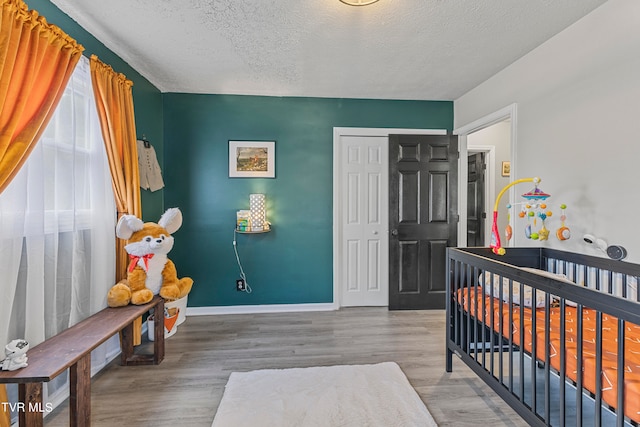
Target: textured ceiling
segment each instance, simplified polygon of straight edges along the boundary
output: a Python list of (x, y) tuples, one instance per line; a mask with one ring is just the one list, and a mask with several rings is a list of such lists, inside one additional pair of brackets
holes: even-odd
[(164, 92), (389, 99), (454, 100), (601, 5), (606, 0), (381, 0), (369, 6), (349, 6), (337, 0), (50, 0)]

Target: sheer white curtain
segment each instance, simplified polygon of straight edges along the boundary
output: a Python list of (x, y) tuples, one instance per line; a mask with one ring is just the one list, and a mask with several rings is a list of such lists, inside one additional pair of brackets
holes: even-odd
[[(107, 290), (115, 283), (115, 230), (116, 211), (107, 159), (94, 102), (88, 58), (82, 57), (48, 127), (24, 166), (10, 185), (0, 196), (0, 296), (0, 348), (13, 339), (25, 338), (32, 347), (105, 307)], [(103, 366), (110, 353), (119, 351), (117, 336), (94, 353), (92, 363), (96, 367)]]

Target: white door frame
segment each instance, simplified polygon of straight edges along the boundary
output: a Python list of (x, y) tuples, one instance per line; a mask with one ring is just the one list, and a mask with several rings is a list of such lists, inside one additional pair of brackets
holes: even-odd
[[(510, 148), (511, 176), (513, 177), (517, 176), (516, 170), (517, 164), (517, 104), (514, 103), (493, 113), (453, 130), (453, 134), (458, 135), (460, 158), (466, 161), (460, 161), (459, 168), (459, 180), (458, 203), (460, 215), (458, 239), (458, 246), (466, 246), (467, 222), (467, 197), (466, 184), (468, 171), (467, 158), (468, 154), (467, 137), (470, 134), (510, 118), (511, 122)], [(514, 200), (514, 186), (509, 189), (509, 196), (510, 200)], [(493, 212), (494, 199), (490, 199), (489, 212)], [(515, 234), (513, 239), (509, 242), (511, 246), (515, 245)]]
[[(344, 255), (342, 249), (342, 212), (345, 207), (342, 205), (342, 192), (345, 183), (341, 182), (341, 173), (343, 161), (339, 147), (342, 136), (358, 136), (387, 137), (392, 134), (431, 135), (447, 135), (446, 129), (411, 129), (389, 128), (360, 128), (334, 127), (333, 132), (333, 305), (335, 309), (341, 308), (341, 292), (343, 284), (341, 283), (344, 263)], [(387, 173), (387, 183), (388, 181), (388, 169), (384, 171)], [(384, 236), (388, 241), (388, 233)]]

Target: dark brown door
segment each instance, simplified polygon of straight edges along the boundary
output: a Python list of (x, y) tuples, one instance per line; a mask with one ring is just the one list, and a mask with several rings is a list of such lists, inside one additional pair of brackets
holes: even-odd
[(389, 157), (390, 161), (389, 176), (389, 228), (390, 232), (389, 245), (390, 264), (389, 297), (389, 309), (443, 309), (445, 305), (445, 286), (446, 248), (457, 243), (457, 200), (458, 196), (457, 177), (457, 137), (450, 135), (390, 135)]
[(484, 246), (485, 222), (485, 205), (484, 201), (485, 175), (486, 166), (485, 159), (485, 153), (480, 152), (468, 155), (467, 205), (467, 246), (471, 247), (478, 246)]

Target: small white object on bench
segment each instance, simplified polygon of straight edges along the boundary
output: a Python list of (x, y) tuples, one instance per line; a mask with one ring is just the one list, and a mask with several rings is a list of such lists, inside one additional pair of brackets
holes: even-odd
[(15, 339), (5, 346), (5, 354), (6, 358), (0, 362), (0, 367), (2, 370), (11, 371), (19, 369), (28, 366), (26, 353), (29, 348), (29, 343), (23, 339)]

